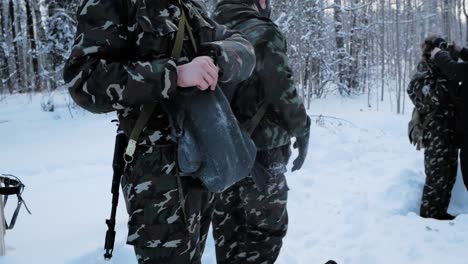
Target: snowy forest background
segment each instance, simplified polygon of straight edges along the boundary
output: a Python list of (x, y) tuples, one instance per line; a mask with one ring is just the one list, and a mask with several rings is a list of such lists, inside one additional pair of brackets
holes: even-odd
[[(468, 0), (271, 0), (274, 4), (273, 20), (277, 22), (287, 36), (291, 60), (297, 85), (304, 97), (312, 123), (308, 155), (303, 170), (287, 173), (289, 191), (288, 198), (289, 228), (278, 264), (326, 263), (330, 258), (341, 264), (419, 264), (438, 263), (467, 264), (466, 251), (468, 243), (468, 194), (459, 171), (448, 213), (459, 216), (453, 221), (438, 221), (419, 217), (419, 209), (425, 181), (424, 158), (408, 141), (407, 128), (412, 103), (408, 100), (405, 90), (420, 55), (420, 44), (429, 34), (439, 34), (468, 45)], [(21, 210), (15, 229), (6, 232), (7, 255), (0, 258), (1, 264), (103, 264), (103, 245), (112, 198), (110, 191), (115, 129), (115, 114), (93, 115), (74, 106), (62, 83), (62, 69), (73, 41), (76, 11), (80, 0), (0, 0), (0, 147), (0, 173), (10, 173), (19, 177), (26, 186), (23, 196), (33, 215)], [(112, 264), (136, 264), (134, 250), (126, 244), (128, 216), (121, 196), (116, 226), (116, 251)], [(213, 238), (208, 238), (203, 264), (216, 264)], [(16, 204), (13, 196), (6, 207), (7, 220), (13, 214)], [(211, 11), (216, 0), (204, 0)], [(289, 168), (298, 153), (294, 148)]]
[[(287, 36), (294, 76), (309, 107), (312, 99), (324, 97), (331, 93), (347, 96), (363, 94), (368, 96), (368, 106), (379, 109), (379, 101), (389, 100), (393, 110), (399, 114), (405, 110), (405, 88), (409, 78), (420, 56), (420, 45), (423, 39), (430, 34), (440, 34), (450, 40), (455, 40), (463, 44), (468, 42), (468, 26), (465, 22), (468, 17), (468, 8), (465, 0), (275, 0), (273, 18), (281, 27)], [(75, 18), (79, 0), (0, 0), (0, 95), (3, 99), (7, 94), (18, 93), (41, 92), (50, 97), (50, 105), (45, 104), (45, 108), (52, 110), (52, 93), (63, 85), (61, 74), (64, 62), (67, 57), (74, 38)], [(211, 11), (217, 0), (204, 0)]]

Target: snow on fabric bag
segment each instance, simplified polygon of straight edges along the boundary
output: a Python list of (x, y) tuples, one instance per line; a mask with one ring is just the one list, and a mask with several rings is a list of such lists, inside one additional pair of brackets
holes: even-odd
[(240, 128), (238, 123), (222, 90), (218, 87), (213, 91), (203, 91), (195, 90), (189, 93), (182, 93), (175, 97), (166, 107), (174, 122), (174, 127), (178, 127), (179, 131), (176, 136), (178, 140), (178, 165), (182, 174), (198, 177), (202, 181), (206, 188), (213, 192), (221, 192), (249, 175), (253, 167), (256, 156), (256, 146), (248, 134)]

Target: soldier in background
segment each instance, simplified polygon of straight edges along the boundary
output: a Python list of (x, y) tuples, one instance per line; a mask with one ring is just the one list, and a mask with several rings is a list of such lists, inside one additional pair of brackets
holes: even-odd
[[(171, 100), (190, 87), (195, 87), (203, 91), (216, 88), (217, 83), (234, 84), (248, 78), (253, 70), (255, 59), (253, 48), (242, 36), (212, 21), (199, 4), (191, 0), (170, 1), (84, 0), (78, 12), (78, 25), (75, 44), (65, 68), (64, 77), (72, 97), (77, 104), (93, 113), (104, 113), (116, 111), (125, 134), (129, 137), (141, 112), (141, 105), (158, 103), (139, 138), (134, 159), (123, 177), (122, 184), (129, 215), (127, 243), (134, 246), (139, 264), (170, 263), (201, 263), (201, 257), (213, 210), (213, 194), (207, 191), (198, 179), (189, 176), (179, 177), (176, 156), (177, 144), (171, 138), (171, 124), (162, 104), (171, 104)], [(183, 11), (186, 15), (200, 53), (195, 53), (195, 49), (187, 30), (183, 43), (181, 58), (177, 60), (171, 56)]]
[(454, 42), (451, 49), (448, 51), (435, 46), (431, 53), (431, 57), (434, 64), (452, 81), (461, 83), (460, 92), (460, 101), (457, 105), (461, 115), (457, 129), (460, 135), (460, 143), (461, 147), (460, 156), (460, 163), (465, 185), (468, 189), (468, 107), (464, 106), (468, 100), (468, 48), (463, 47), (459, 44)]
[(431, 55), (431, 50), (435, 47), (443, 47), (447, 50), (447, 42), (439, 36), (433, 36), (426, 39), (422, 45), (422, 59), (417, 67), (417, 71), (410, 83), (407, 91), (422, 119), (423, 137), (423, 144), (425, 148), (424, 159), (426, 178), (420, 209), (420, 216), (427, 218), (432, 218), (440, 220), (453, 220), (455, 217), (447, 213), (453, 187), (455, 183), (457, 173), (458, 153), (456, 129), (456, 123), (458, 114), (455, 97), (458, 92), (458, 84), (451, 81), (444, 75), (439, 67), (430, 59)]
[(237, 85), (232, 97), (232, 107), (235, 115), (242, 124), (250, 124), (249, 128), (255, 128), (252, 135), (258, 149), (257, 160), (258, 165), (252, 174), (252, 178), (247, 178), (229, 189), (217, 197), (213, 219), (213, 231), (216, 244), (217, 263), (274, 263), (278, 256), (282, 245), (282, 241), (287, 231), (288, 217), (286, 208), (288, 187), (285, 178), (286, 166), (290, 157), (291, 136), (297, 138), (294, 147), (299, 150), (299, 156), (294, 162), (293, 171), (301, 169), (306, 157), (308, 147), (310, 120), (307, 115), (302, 100), (299, 96), (294, 85), (287, 55), (287, 44), (284, 36), (276, 25), (270, 20), (271, 4), (269, 0), (221, 0), (217, 5), (213, 16), (216, 21), (244, 34), (254, 47), (257, 60), (256, 68), (251, 78)]

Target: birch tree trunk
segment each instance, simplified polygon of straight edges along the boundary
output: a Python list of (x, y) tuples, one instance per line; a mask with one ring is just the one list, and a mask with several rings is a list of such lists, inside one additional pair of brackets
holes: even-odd
[(462, 9), (463, 7), (463, 11), (465, 18), (465, 45), (467, 45), (468, 43), (468, 11), (466, 1), (467, 0), (463, 0), (462, 5), (463, 5)]
[(36, 52), (35, 51), (38, 67), (38, 81), (40, 88), (50, 92), (51, 90), (51, 86), (49, 76), (48, 76), (51, 70), (51, 64), (45, 51), (46, 33), (46, 28), (44, 22), (42, 18), (41, 7), (41, 2), (34, 0), (27, 0), (32, 8), (31, 16), (33, 21), (33, 36), (35, 44)]
[(4, 32), (4, 38), (5, 44), (4, 51), (6, 59), (6, 70), (7, 76), (5, 76), (6, 84), (10, 93), (12, 93), (18, 89), (17, 74), (16, 51), (15, 53), (13, 38), (14, 40), (13, 31), (13, 27), (11, 22), (11, 18), (12, 2), (9, 0), (2, 0), (2, 21)]
[(457, 34), (456, 34), (458, 42), (463, 40), (463, 25), (461, 17), (462, 17), (462, 12), (461, 1), (463, 0), (456, 0), (455, 12), (456, 16), (454, 18), (455, 23), (457, 26)]
[(24, 27), (25, 35), (25, 49), (26, 58), (28, 63), (26, 67), (27, 67), (28, 77), (28, 86), (31, 91), (41, 91), (40, 83), (37, 82), (38, 71), (37, 50), (36, 44), (37, 44), (36, 40), (34, 36), (34, 24), (32, 14), (33, 12), (32, 7), (29, 2), (29, 0), (23, 0), (23, 3), (26, 9), (22, 9), (22, 18)]
[(442, 10), (443, 30), (443, 34), (446, 38), (446, 39), (450, 40), (452, 39), (451, 32), (451, 16), (450, 11), (451, 9), (449, 4), (449, 0), (443, 0), (442, 6)]
[(401, 101), (402, 91), (401, 60), (401, 47), (400, 49), (401, 38), (399, 17), (400, 15), (400, 0), (396, 0), (395, 20), (396, 26), (396, 56), (397, 78), (398, 87), (397, 94), (397, 114), (401, 114)]
[(14, 17), (12, 17), (13, 21), (13, 26), (15, 37), (15, 43), (17, 55), (17, 62), (19, 81), (19, 91), (25, 92), (29, 90), (28, 77), (29, 70), (28, 67), (27, 41), (27, 37), (23, 28), (23, 11), (24, 4), (23, 0), (13, 0), (13, 11)]
[(334, 13), (335, 33), (336, 51), (335, 55), (336, 67), (338, 78), (339, 91), (341, 95), (348, 94), (348, 90), (346, 89), (345, 80), (345, 72), (346, 68), (344, 64), (345, 52), (345, 48), (343, 27), (342, 4), (341, 0), (334, 0)]
[[(6, 76), (5, 71), (7, 63), (6, 61), (6, 57), (4, 53), (4, 44), (5, 42), (4, 37), (4, 33), (3, 24), (0, 18), (0, 97), (5, 94), (4, 87), (5, 87), (3, 77)], [(0, 16), (3, 12), (3, 4), (0, 0)]]
[(386, 67), (385, 60), (385, 31), (385, 0), (380, 0), (381, 18), (381, 28), (380, 33), (381, 31), (381, 40), (380, 51), (381, 57), (380, 55), (381, 61), (380, 60), (381, 74), (381, 95), (380, 93), (381, 99), (379, 99), (383, 102), (384, 101), (385, 87), (385, 65)]

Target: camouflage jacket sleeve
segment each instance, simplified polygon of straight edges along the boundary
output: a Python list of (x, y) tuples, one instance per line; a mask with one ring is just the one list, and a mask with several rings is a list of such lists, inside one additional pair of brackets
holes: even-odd
[(299, 95), (293, 82), (292, 71), (289, 65), (286, 42), (282, 35), (276, 29), (267, 31), (264, 37), (265, 41), (256, 46), (257, 54), (257, 66), (256, 71), (259, 78), (259, 82), (262, 86), (267, 101), (279, 117), (282, 124), (291, 136), (296, 137), (300, 137), (309, 133), (310, 121), (305, 109), (303, 102)]
[(422, 62), (417, 66), (417, 69), (408, 86), (407, 91), (409, 97), (415, 106), (419, 113), (424, 114), (428, 114), (436, 110), (440, 105), (439, 95), (436, 89), (434, 84), (435, 80), (432, 76), (426, 63)]
[(249, 78), (253, 71), (256, 63), (255, 52), (250, 42), (243, 37), (240, 33), (227, 29), (228, 28), (211, 20), (211, 22), (215, 28), (213, 41), (203, 43), (201, 47), (207, 47), (210, 49), (215, 50), (217, 54), (216, 58), (216, 62), (220, 70), (220, 75), (219, 82), (223, 84), (236, 84)]
[(435, 56), (433, 60), (434, 62), (449, 79), (456, 81), (468, 81), (468, 62), (457, 62), (453, 60), (448, 52), (444, 51), (439, 51)]
[(177, 80), (176, 65), (174, 61), (166, 58), (157, 58), (147, 61), (131, 61), (127, 63), (122, 62), (121, 55), (130, 52), (126, 39), (122, 24), (120, 20), (119, 1), (111, 0), (84, 0), (78, 14), (78, 24), (75, 43), (64, 70), (64, 79), (72, 97), (78, 105), (92, 112), (101, 113), (122, 109), (128, 106), (137, 105), (154, 102), (163, 98), (168, 98), (176, 89)]
[(464, 47), (460, 52), (459, 54), (460, 58), (464, 61), (468, 61), (468, 48)]

